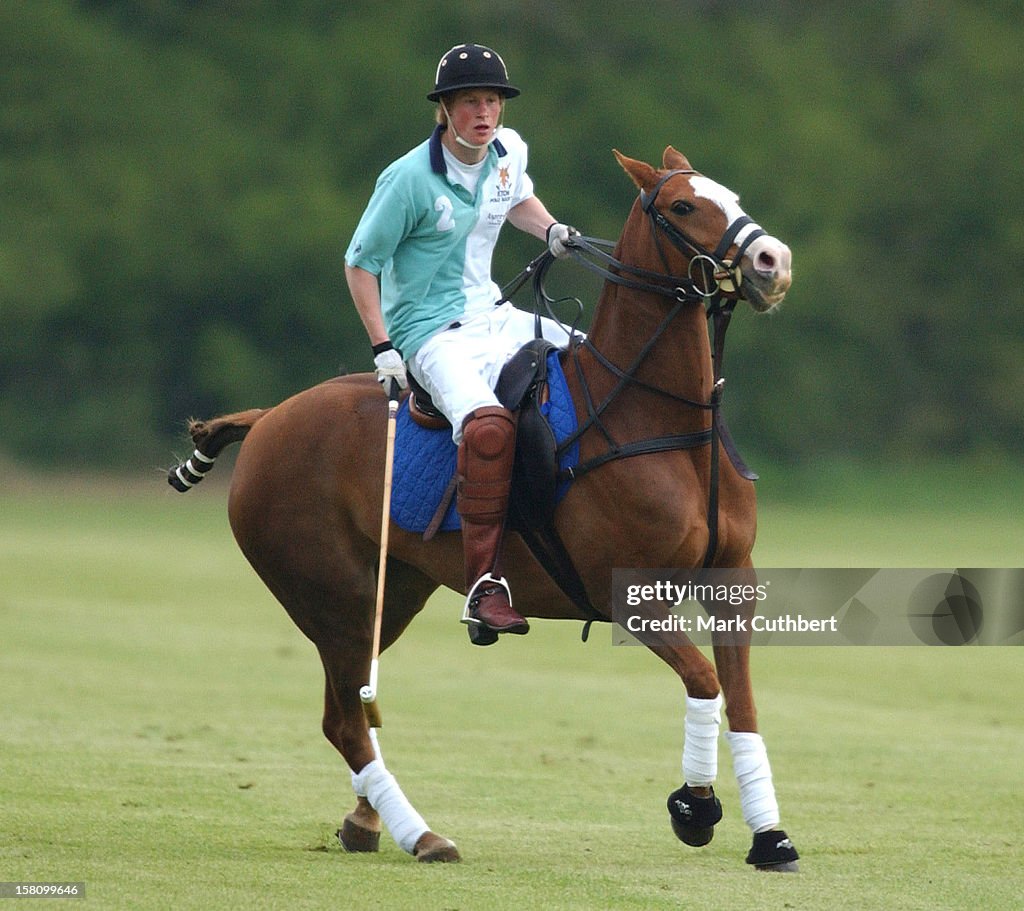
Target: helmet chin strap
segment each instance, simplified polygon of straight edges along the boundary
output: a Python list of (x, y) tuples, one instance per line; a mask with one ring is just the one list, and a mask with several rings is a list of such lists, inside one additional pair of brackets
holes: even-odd
[[(479, 151), (487, 147), (490, 143), (476, 144), (471, 143), (460, 135), (454, 126), (451, 116), (443, 100), (439, 102), (447, 120), (449, 128), (454, 136), (457, 143), (465, 148), (475, 151)], [(495, 131), (502, 126), (500, 122), (496, 126)]]

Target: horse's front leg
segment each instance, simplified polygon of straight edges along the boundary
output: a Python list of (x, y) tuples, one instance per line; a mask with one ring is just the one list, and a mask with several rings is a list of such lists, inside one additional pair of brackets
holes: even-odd
[(667, 803), (672, 828), (678, 838), (690, 846), (701, 847), (712, 841), (715, 825), (722, 819), (722, 807), (713, 789), (718, 767), (718, 745), (721, 717), (722, 697), (715, 669), (699, 649), (682, 633), (673, 638), (686, 640), (685, 645), (648, 644), (652, 651), (673, 668), (683, 681), (687, 693), (682, 760), (683, 786), (670, 794)]
[[(753, 832), (753, 844), (746, 861), (760, 870), (792, 872), (797, 870), (798, 853), (780, 824), (780, 814), (765, 743), (759, 732), (750, 671), (751, 622), (757, 603), (752, 598), (738, 607), (709, 603), (704, 606), (718, 618), (734, 622), (713, 626), (712, 641), (716, 668), (723, 692), (729, 729), (725, 735), (731, 751), (734, 770), (738, 784), (742, 816)], [(743, 572), (747, 582), (754, 578), (752, 567), (748, 566)]]

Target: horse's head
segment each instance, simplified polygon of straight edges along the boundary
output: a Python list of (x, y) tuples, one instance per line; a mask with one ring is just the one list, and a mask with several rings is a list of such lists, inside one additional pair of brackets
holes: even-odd
[(736, 194), (694, 170), (683, 155), (670, 146), (665, 149), (661, 170), (613, 151), (617, 159), (641, 191), (640, 206), (653, 223), (655, 240), (663, 266), (672, 274), (687, 276), (706, 290), (716, 287), (728, 296), (745, 298), (758, 312), (768, 311), (780, 304), (791, 284), (791, 251), (784, 243), (766, 233), (743, 212)]

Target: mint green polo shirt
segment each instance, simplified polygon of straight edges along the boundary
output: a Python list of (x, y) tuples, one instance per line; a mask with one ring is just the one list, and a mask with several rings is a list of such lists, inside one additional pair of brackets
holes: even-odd
[(346, 263), (380, 276), (382, 311), (386, 329), (394, 345), (407, 361), (431, 335), (455, 321), (498, 302), (501, 292), (490, 276), (492, 253), (508, 211), (533, 195), (533, 184), (526, 172), (527, 146), (514, 130), (500, 129), (489, 147), (475, 195), (450, 179), (443, 157), (439, 126), (429, 138), (383, 170), (345, 254)]

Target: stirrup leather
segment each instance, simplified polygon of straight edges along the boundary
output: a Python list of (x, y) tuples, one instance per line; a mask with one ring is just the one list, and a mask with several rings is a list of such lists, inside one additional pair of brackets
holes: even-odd
[(470, 612), (471, 605), (477, 594), (477, 590), (485, 583), (494, 584), (504, 589), (511, 608), (512, 602), (510, 587), (504, 577), (496, 577), (488, 572), (481, 576), (474, 584), (467, 594), (461, 619), (462, 624), (473, 625), (484, 625), (480, 620), (472, 616)]

